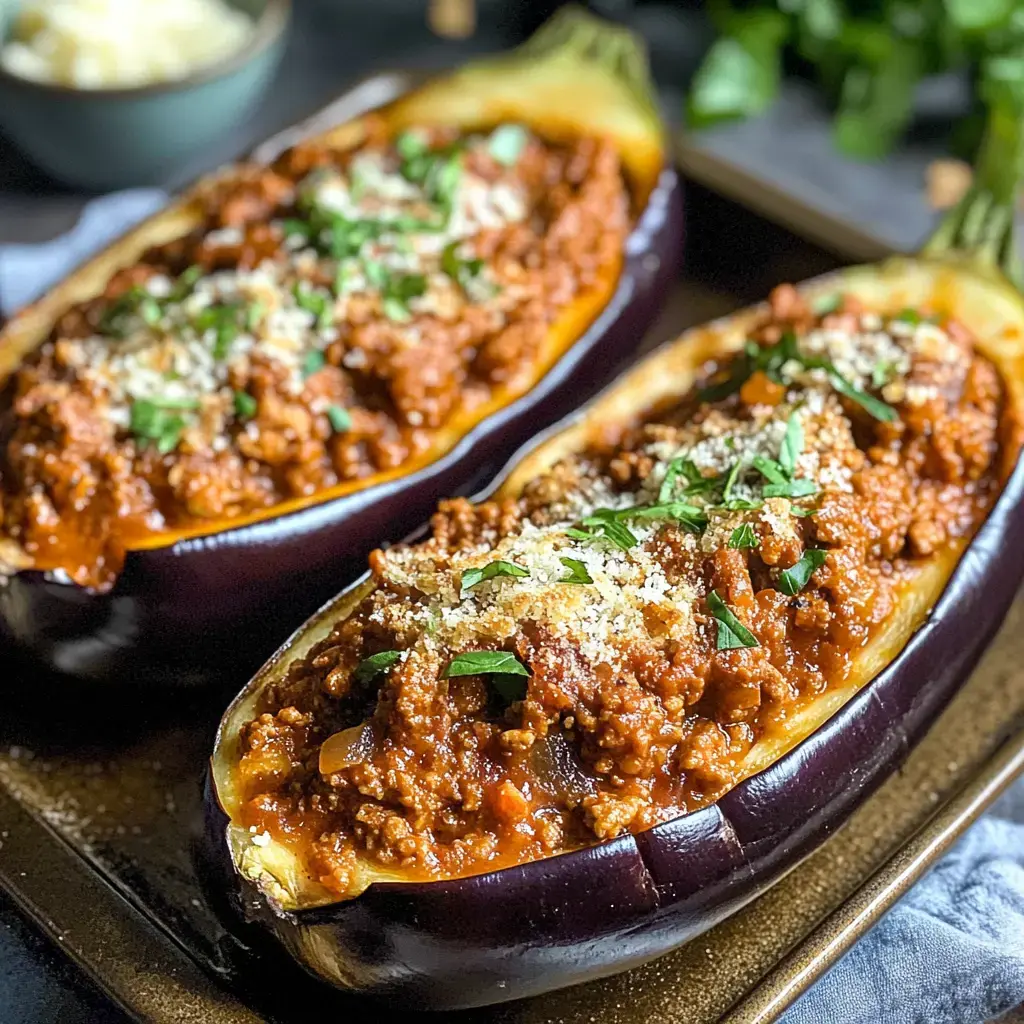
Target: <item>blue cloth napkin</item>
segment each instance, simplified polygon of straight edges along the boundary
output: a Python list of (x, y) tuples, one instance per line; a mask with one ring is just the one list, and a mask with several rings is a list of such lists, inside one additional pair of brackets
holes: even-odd
[[(782, 1017), (784, 1024), (982, 1024), (1024, 1001), (1024, 780), (1020, 781), (892, 911)], [(78, 225), (67, 235), (45, 245), (0, 247), (0, 309), (8, 315), (37, 295), (91, 252), (161, 205), (166, 196), (154, 190), (136, 190), (100, 198), (87, 207)]]

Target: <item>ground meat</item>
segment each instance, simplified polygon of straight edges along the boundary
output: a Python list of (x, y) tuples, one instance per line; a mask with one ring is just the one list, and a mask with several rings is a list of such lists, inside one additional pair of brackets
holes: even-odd
[[(0, 419), (0, 533), (39, 568), (64, 568), (75, 581), (101, 589), (113, 585), (124, 549), (154, 533), (208, 530), (291, 499), (308, 501), (349, 481), (366, 481), (422, 455), (455, 416), (471, 421), (500, 387), (521, 393), (536, 379), (551, 324), (565, 307), (617, 273), (629, 224), (629, 197), (615, 148), (603, 140), (584, 138), (556, 145), (528, 135), (512, 168), (489, 155), (485, 136), (466, 139), (445, 128), (419, 133), (441, 160), (463, 147), (459, 199), (403, 199), (415, 180), (380, 123), (371, 120), (367, 139), (357, 151), (340, 153), (315, 143), (302, 143), (270, 167), (242, 166), (206, 192), (206, 222), (187, 236), (147, 253), (138, 264), (115, 273), (100, 296), (63, 313), (51, 337), (9, 383), (7, 411)], [(125, 342), (113, 360), (134, 359), (140, 345), (169, 353), (158, 370), (169, 383), (181, 379), (179, 357), (189, 344), (230, 348), (236, 335), (252, 330), (257, 340), (251, 350), (214, 356), (229, 363), (214, 391), (157, 415), (163, 428), (136, 427), (139, 401), (109, 383), (103, 347)], [(187, 292), (228, 275), (272, 275), (291, 317), (292, 290), (313, 289), (314, 300), (336, 303), (311, 329), (313, 365), (297, 359), (289, 322), (269, 320), (256, 300), (245, 309), (259, 327), (235, 323), (222, 340), (219, 326), (194, 328), (174, 318), (188, 303)], [(346, 214), (320, 213), (335, 234), (369, 223), (371, 258), (337, 255), (348, 244), (340, 233), (323, 252), (323, 228), (309, 227), (309, 247), (297, 250), (288, 223), (310, 215), (308, 198), (333, 175), (348, 185)], [(424, 222), (449, 205), (447, 217), (474, 223), (440, 257), (428, 231), (412, 256), (398, 242), (382, 253), (372, 217), (386, 215), (393, 201), (404, 217)], [(341, 275), (354, 267), (357, 274), (392, 276), (342, 295)], [(413, 282), (413, 297), (396, 312), (384, 293), (397, 282)], [(380, 196), (356, 181), (368, 168), (382, 181)], [(284, 343), (271, 354), (258, 331), (284, 333)], [(124, 309), (141, 342), (124, 337)], [(417, 283), (415, 268), (424, 258), (432, 269)], [(184, 298), (165, 298), (181, 286)]]
[[(521, 862), (641, 829), (710, 803), (737, 781), (738, 763), (759, 739), (783, 728), (794, 708), (847, 679), (853, 658), (888, 619), (923, 559), (971, 536), (996, 495), (1004, 402), (999, 377), (959, 325), (910, 332), (895, 325), (912, 357), (894, 387), (904, 399), (893, 416), (869, 419), (849, 395), (822, 394), (820, 379), (795, 386), (764, 374), (709, 407), (686, 397), (652, 421), (628, 427), (532, 481), (517, 498), (474, 505), (463, 498), (443, 503), (433, 521), (433, 538), (418, 547), (377, 552), (370, 561), (377, 589), (262, 698), (261, 713), (242, 732), (243, 824), (292, 845), (322, 884), (340, 897), (358, 892), (357, 865), (368, 862), (420, 878), (449, 877)], [(662, 521), (643, 530), (639, 519), (622, 519), (638, 534), (624, 550), (586, 532), (596, 505), (651, 508), (666, 485), (670, 465), (708, 522)], [(878, 332), (880, 320), (849, 299), (823, 318), (814, 316), (794, 289), (774, 293), (769, 316), (755, 333), (763, 344), (777, 344), (789, 331)], [(742, 471), (759, 437), (785, 434), (790, 484), (806, 471), (822, 474), (813, 497), (768, 496)], [(317, 755), (327, 736), (372, 721), (376, 745), (365, 759), (325, 774)], [(452, 675), (454, 651), (506, 651), (529, 676)], [(550, 538), (598, 580), (540, 581)], [(483, 564), (504, 557), (520, 575), (494, 580), (480, 597), (458, 567)], [(355, 666), (386, 650), (399, 660), (380, 677), (354, 685)], [(714, 594), (755, 641), (722, 641), (724, 627)], [(811, 551), (818, 557), (802, 582), (783, 581)], [(624, 596), (635, 564), (645, 576), (631, 607)], [(723, 486), (731, 490), (733, 507), (707, 494)], [(591, 604), (573, 602), (590, 585), (600, 592)], [(722, 459), (713, 471), (701, 469), (700, 458)], [(607, 634), (595, 625), (611, 604)], [(777, 407), (792, 409), (776, 424)]]

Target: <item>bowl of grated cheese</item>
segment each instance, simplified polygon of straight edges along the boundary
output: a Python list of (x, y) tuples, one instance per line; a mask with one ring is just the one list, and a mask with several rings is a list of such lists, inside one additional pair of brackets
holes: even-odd
[(282, 54), (290, 14), (291, 0), (0, 0), (0, 129), (40, 167), (63, 182), (96, 190), (158, 183), (195, 154), (218, 141), (250, 112), (265, 90)]

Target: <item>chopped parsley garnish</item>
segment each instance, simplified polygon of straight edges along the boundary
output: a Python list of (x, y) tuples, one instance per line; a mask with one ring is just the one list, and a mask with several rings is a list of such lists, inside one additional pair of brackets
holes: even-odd
[(191, 294), (203, 273), (203, 268), (197, 265), (192, 265), (185, 269), (178, 277), (170, 292), (168, 299), (173, 302), (180, 302)]
[(529, 671), (513, 653), (501, 651), (468, 651), (456, 655), (448, 665), (443, 674), (445, 678), (450, 678), (471, 675), (498, 673), (508, 675), (529, 676)]
[(619, 513), (612, 509), (598, 508), (582, 520), (583, 530), (572, 529), (566, 532), (577, 539), (592, 540), (603, 537), (622, 550), (628, 550), (638, 544), (638, 539), (621, 520)]
[(558, 579), (557, 582), (568, 584), (591, 584), (594, 582), (585, 564), (581, 561), (567, 556), (564, 556), (559, 559), (562, 565), (566, 567), (569, 571), (566, 575)]
[(816, 493), (818, 489), (814, 481), (806, 478), (799, 478), (776, 483), (769, 483), (763, 487), (762, 493), (765, 498), (772, 498), (783, 497), (791, 499), (810, 496)]
[(330, 296), (324, 293), (312, 290), (300, 283), (295, 286), (293, 293), (298, 307), (312, 314), (315, 318), (317, 327), (322, 329), (330, 326), (333, 321), (333, 303)]
[(395, 138), (395, 149), (403, 159), (409, 159), (428, 151), (428, 143), (420, 133), (413, 131), (404, 131)]
[[(404, 178), (412, 183), (422, 186), (429, 201), (439, 207), (446, 222), (454, 205), (455, 194), (462, 177), (462, 154), (463, 144), (459, 141), (436, 151), (430, 149), (424, 140), (412, 141), (416, 138), (406, 133), (401, 138), (399, 153), (402, 158), (400, 172)], [(396, 139), (396, 149), (400, 143)]]
[(734, 488), (744, 467), (745, 463), (742, 459), (738, 459), (731, 467), (726, 477), (722, 497), (723, 502), (728, 509), (733, 499), (732, 496)]
[(529, 570), (505, 560), (495, 560), (482, 567), (475, 567), (464, 570), (461, 576), (461, 590), (463, 594), (485, 581), (500, 577), (530, 577)]
[(799, 561), (789, 569), (783, 571), (779, 578), (779, 590), (789, 596), (795, 596), (807, 585), (814, 571), (826, 561), (826, 551), (818, 549), (807, 549)]
[(211, 330), (214, 334), (212, 353), (216, 359), (222, 360), (228, 357), (232, 344), (241, 332), (243, 323), (248, 330), (254, 316), (253, 307), (237, 302), (210, 305), (197, 313), (193, 321), (193, 327), (199, 335), (203, 335)]
[(728, 548), (739, 549), (758, 548), (758, 538), (751, 524), (744, 523), (733, 530), (728, 543)]
[(683, 502), (671, 502), (645, 506), (636, 506), (621, 510), (617, 514), (620, 518), (663, 519), (677, 522), (690, 532), (700, 534), (707, 526), (707, 516), (700, 507)]
[(823, 358), (804, 355), (799, 350), (796, 337), (792, 331), (787, 331), (776, 345), (763, 347), (752, 341), (746, 343), (743, 354), (734, 359), (727, 376), (699, 390), (700, 400), (708, 402), (719, 401), (737, 392), (755, 372), (761, 371), (777, 383), (782, 383), (782, 368), (787, 362), (796, 361), (806, 370), (819, 369), (825, 371), (833, 388), (841, 394), (858, 404), (873, 417), (886, 423), (898, 417), (896, 411), (882, 401), (862, 391), (841, 375), (832, 362)]
[(488, 151), (494, 160), (503, 166), (510, 167), (516, 164), (527, 142), (527, 134), (523, 126), (512, 124), (506, 124), (498, 127), (492, 132), (487, 145)]
[(508, 704), (525, 698), (527, 685), (524, 677), (529, 677), (529, 671), (513, 653), (498, 651), (470, 651), (456, 655), (449, 664), (443, 675), (447, 678), (471, 675), (485, 674), (489, 676), (489, 683), (498, 695)]
[(751, 648), (760, 646), (756, 637), (742, 624), (717, 591), (711, 590), (707, 596), (708, 609), (717, 621), (716, 649), (720, 651), (742, 648)]
[(895, 371), (895, 365), (891, 361), (880, 360), (873, 365), (872, 370), (871, 379), (872, 387), (878, 390), (885, 386), (891, 379)]
[(257, 408), (257, 400), (245, 391), (236, 390), (233, 397), (234, 409), (237, 416), (243, 419), (250, 419), (256, 414)]
[(295, 218), (289, 218), (282, 221), (281, 225), (283, 234), (286, 238), (295, 236), (308, 240), (312, 237), (312, 226), (305, 221)]
[(332, 404), (327, 407), (326, 413), (332, 429), (336, 433), (344, 433), (351, 429), (352, 422), (350, 413), (342, 407), (336, 404)]
[(803, 450), (804, 438), (798, 412), (794, 410), (789, 417), (787, 423), (786, 433), (781, 446), (778, 462), (783, 472), (790, 478), (794, 475), (799, 457)]
[(180, 412), (198, 409), (198, 401), (193, 399), (138, 399), (132, 402), (130, 413), (130, 429), (138, 439), (154, 442), (159, 452), (165, 454), (175, 449), (179, 443), (183, 432), (188, 424)]
[(412, 319), (409, 308), (409, 301), (424, 294), (427, 289), (426, 277), (421, 274), (390, 275), (382, 290), (382, 306), (385, 314), (390, 320), (402, 322)]
[(803, 433), (798, 414), (795, 410), (788, 419), (786, 433), (782, 442), (778, 461), (759, 455), (753, 459), (753, 465), (768, 481), (761, 490), (764, 498), (784, 497), (789, 498), (805, 497), (817, 492), (817, 485), (813, 480), (806, 478), (794, 478), (793, 474), (803, 447)]
[(387, 285), (390, 276), (388, 271), (384, 265), (380, 261), (367, 258), (362, 260), (362, 266), (364, 275), (371, 286), (377, 289), (382, 289)]
[(484, 260), (477, 258), (463, 258), (458, 255), (458, 251), (461, 241), (457, 240), (448, 244), (442, 252), (441, 267), (444, 273), (458, 284), (466, 292), (467, 287), (482, 271), (484, 267)]
[(347, 264), (343, 262), (339, 262), (336, 270), (334, 284), (334, 292), (336, 296), (340, 296), (346, 289), (353, 276), (352, 268)]
[(761, 455), (756, 455), (753, 459), (753, 466), (772, 484), (785, 484), (788, 478), (780, 463), (775, 460), (769, 458)]
[(716, 476), (704, 477), (691, 458), (682, 455), (671, 461), (666, 469), (665, 477), (659, 490), (658, 501), (662, 504), (669, 502), (672, 498), (679, 476), (685, 477), (686, 485), (683, 490), (683, 496), (693, 496), (715, 490), (721, 483), (723, 478)]
[(325, 357), (323, 352), (316, 349), (312, 349), (304, 356), (301, 368), (302, 376), (307, 379), (325, 366)]
[(400, 660), (402, 652), (395, 650), (386, 650), (363, 659), (356, 668), (353, 674), (353, 681), (357, 683), (365, 683), (386, 670)]
[(827, 370), (834, 389), (860, 406), (872, 417), (882, 422), (891, 422), (897, 418), (896, 410), (881, 400), (857, 388), (838, 373), (831, 365), (823, 362), (822, 368)]
[(98, 325), (101, 333), (120, 338), (125, 337), (131, 329), (136, 318), (153, 327), (160, 322), (164, 314), (160, 303), (143, 286), (134, 286), (128, 289), (111, 304), (102, 315)]

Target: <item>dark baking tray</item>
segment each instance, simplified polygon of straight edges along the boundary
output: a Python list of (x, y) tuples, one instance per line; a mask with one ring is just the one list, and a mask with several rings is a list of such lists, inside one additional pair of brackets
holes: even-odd
[[(201, 781), (217, 718), (242, 678), (226, 678), (219, 692), (165, 697), (74, 687), (0, 653), (0, 887), (126, 1012), (139, 1021), (225, 1024), (317, 1018), (375, 1022), (380, 1008), (324, 989), (253, 936), (231, 936), (205, 901), (191, 856), (201, 810)], [(730, 1009), (734, 1021), (769, 1021), (883, 912), (994, 796), (1024, 761), (1024, 735), (1011, 727), (1024, 713), (1024, 675), (1021, 671), (1024, 602), (1018, 602), (1015, 616), (971, 681), (903, 770), (863, 807), (848, 826), (768, 893), (698, 941), (645, 967), (579, 988), (499, 1008), (445, 1015), (456, 1024), (667, 1024), (710, 1023)], [(702, 192), (691, 204), (691, 266), (649, 344), (764, 293), (772, 283), (830, 269), (829, 258)], [(349, 117), (354, 107), (382, 101), (409, 81), (400, 74), (371, 78), (316, 121)], [(745, 262), (723, 255), (729, 236), (742, 239)], [(405, 1012), (412, 1024), (442, 1018)]]

